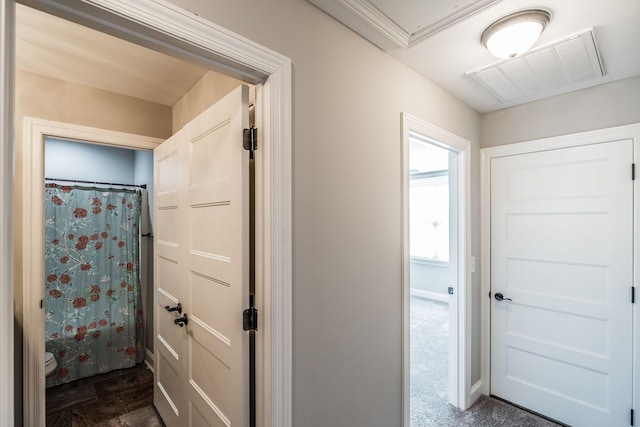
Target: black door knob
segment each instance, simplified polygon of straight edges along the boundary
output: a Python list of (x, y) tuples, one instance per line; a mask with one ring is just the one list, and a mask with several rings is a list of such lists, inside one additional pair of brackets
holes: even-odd
[(502, 293), (496, 293), (495, 296), (494, 296), (497, 301), (502, 301), (504, 300), (511, 301), (513, 300), (509, 298), (505, 298)]
[(180, 318), (178, 318), (174, 320), (174, 324), (178, 325), (178, 326), (182, 327), (188, 324), (188, 318), (186, 313)]
[(170, 307), (169, 305), (165, 306), (165, 309), (169, 312), (177, 311), (180, 315), (182, 312), (181, 304), (179, 303), (174, 307)]

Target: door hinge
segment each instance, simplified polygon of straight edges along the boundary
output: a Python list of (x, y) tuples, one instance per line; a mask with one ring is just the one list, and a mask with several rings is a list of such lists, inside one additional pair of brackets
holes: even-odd
[(635, 303), (635, 286), (632, 286), (631, 289), (631, 302), (634, 303)]
[(491, 299), (492, 294), (491, 296), (491, 290), (488, 294), (489, 299)]
[(632, 408), (630, 411), (630, 425), (633, 426), (634, 426), (634, 411)]
[(635, 180), (635, 164), (632, 164), (632, 180)]
[(257, 330), (258, 326), (258, 313), (257, 308), (251, 307), (243, 311), (243, 329), (246, 331)]
[(243, 149), (250, 151), (250, 159), (253, 159), (253, 153), (257, 148), (257, 128), (253, 127), (249, 128), (245, 128), (243, 131)]
[(41, 299), (40, 302), (40, 308), (43, 309), (43, 299)]

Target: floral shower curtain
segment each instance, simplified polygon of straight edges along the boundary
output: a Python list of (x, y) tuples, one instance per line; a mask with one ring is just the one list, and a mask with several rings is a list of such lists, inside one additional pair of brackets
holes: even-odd
[(131, 367), (144, 359), (143, 318), (139, 277), (139, 226), (141, 207), (140, 191), (47, 184), (45, 190), (45, 331), (46, 351), (53, 353), (58, 363), (57, 372), (47, 379), (47, 386), (65, 383), (76, 379), (123, 368)]

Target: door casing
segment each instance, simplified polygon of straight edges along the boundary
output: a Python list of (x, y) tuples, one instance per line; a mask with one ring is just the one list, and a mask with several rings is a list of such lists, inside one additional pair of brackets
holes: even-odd
[(451, 327), (454, 331), (453, 335), (458, 337), (450, 348), (449, 364), (453, 366), (453, 378), (449, 379), (450, 388), (449, 393), (449, 401), (460, 409), (467, 409), (479, 396), (476, 388), (471, 386), (471, 272), (467, 265), (471, 262), (470, 169), (470, 142), (445, 130), (432, 125), (407, 113), (402, 113), (402, 273), (403, 305), (403, 333), (402, 342), (403, 364), (403, 426), (409, 427), (410, 423), (410, 322), (409, 318), (410, 294), (409, 274), (410, 268), (409, 237), (409, 132), (413, 131), (441, 144), (445, 148), (457, 153), (456, 171), (457, 197), (457, 270), (458, 286), (449, 304), (452, 304)]
[(14, 235), (13, 230), (13, 190), (14, 134), (13, 130), (14, 122), (14, 27), (15, 5), (13, 0), (0, 0), (0, 137), (2, 141), (0, 145), (0, 200), (3, 207), (0, 212), (0, 271), (0, 369), (3, 379), (0, 383), (0, 416), (0, 425), (12, 426), (15, 422), (14, 405), (14, 331), (15, 325), (13, 301), (14, 297), (13, 248)]
[[(257, 187), (256, 200), (256, 250), (261, 251), (261, 262), (256, 266), (257, 306), (260, 310), (260, 333), (256, 334), (257, 386), (257, 413), (259, 425), (290, 427), (292, 422), (291, 393), (291, 339), (292, 333), (291, 278), (292, 274), (291, 155), (291, 60), (169, 3), (139, 0), (117, 1), (101, 0), (63, 1), (41, 0), (26, 0), (21, 3), (177, 57), (194, 61), (215, 70), (250, 83), (262, 84), (262, 91), (256, 98), (256, 125), (262, 129), (260, 149), (256, 153), (257, 162), (256, 177), (263, 185)], [(44, 425), (44, 402), (34, 397), (38, 392), (36, 387), (25, 387), (24, 402), (25, 425)], [(3, 87), (13, 88), (13, 49), (3, 51), (0, 74)], [(13, 0), (1, 0), (4, 24), (2, 40), (11, 40), (14, 27)], [(32, 293), (24, 308), (24, 321), (33, 324), (41, 321), (40, 296)], [(13, 425), (13, 381), (6, 381), (3, 401), (8, 402), (6, 410), (0, 416), (0, 425)], [(43, 364), (44, 351), (31, 354), (25, 366), (25, 382), (34, 380)], [(0, 174), (0, 189), (9, 188), (2, 192), (4, 211), (14, 211), (10, 188), (13, 184), (11, 172)], [(13, 101), (12, 90), (0, 92), (3, 117), (13, 118)], [(13, 309), (12, 292), (0, 293), (0, 305), (13, 324)], [(5, 149), (13, 155), (12, 120), (2, 120), (0, 132), (7, 135)], [(24, 327), (24, 345), (32, 346), (43, 338), (30, 328)], [(12, 366), (13, 339), (2, 350), (1, 360)], [(25, 223), (23, 238), (25, 242), (39, 239)], [(12, 225), (11, 215), (2, 215), (0, 227), (11, 230)], [(12, 254), (13, 240), (4, 239), (3, 253)]]
[[(574, 147), (624, 139), (634, 139), (634, 157), (633, 161), (636, 165), (639, 161), (640, 137), (640, 124), (633, 124), (592, 131), (547, 138), (500, 146), (481, 149), (481, 304), (481, 370), (482, 394), (490, 395), (490, 356), (491, 352), (490, 341), (490, 331), (491, 323), (489, 294), (490, 290), (491, 264), (490, 254), (491, 242), (490, 238), (491, 234), (490, 212), (491, 208), (491, 159), (500, 157), (530, 153), (554, 149)], [(638, 302), (633, 307), (633, 382), (633, 402), (634, 408), (640, 408), (640, 401), (638, 381), (638, 370), (640, 366), (638, 347), (640, 340), (640, 323)], [(638, 230), (640, 215), (639, 186), (635, 184), (633, 205), (634, 213), (634, 233), (633, 286), (639, 287), (638, 273), (640, 266), (640, 256), (638, 252), (640, 240), (640, 234)]]
[(78, 140), (117, 147), (144, 150), (151, 150), (164, 140), (161, 139), (33, 118), (25, 116), (24, 123), (23, 154), (23, 212), (30, 212), (28, 219), (24, 222), (23, 233), (23, 258), (32, 262), (23, 265), (23, 323), (24, 327), (23, 354), (23, 392), (24, 402), (23, 419), (25, 425), (44, 425), (45, 415), (45, 391), (44, 358), (45, 347), (43, 310), (38, 306), (44, 295), (44, 285), (42, 279), (45, 273), (44, 250), (44, 206), (42, 202), (44, 195), (44, 174), (45, 166), (44, 149), (46, 137), (56, 137), (61, 139)]

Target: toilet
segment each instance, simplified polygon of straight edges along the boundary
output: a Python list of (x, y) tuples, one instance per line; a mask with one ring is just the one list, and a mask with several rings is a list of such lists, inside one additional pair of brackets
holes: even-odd
[(53, 353), (49, 352), (45, 352), (45, 376), (47, 377), (53, 374), (55, 371), (57, 367), (57, 362), (55, 358)]

